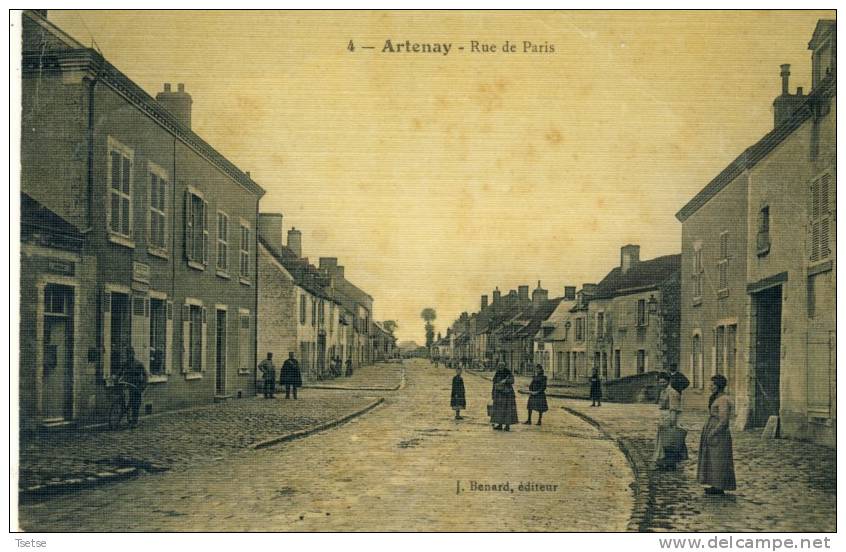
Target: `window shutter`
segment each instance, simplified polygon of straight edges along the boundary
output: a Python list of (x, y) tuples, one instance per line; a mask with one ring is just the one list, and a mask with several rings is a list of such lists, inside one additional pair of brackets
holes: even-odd
[(103, 291), (102, 298), (102, 349), (103, 351), (102, 360), (103, 377), (107, 382), (111, 375), (111, 293), (108, 291)]
[(207, 331), (207, 310), (204, 306), (202, 309), (202, 323), (201, 336), (202, 344), (201, 348), (200, 371), (204, 371), (206, 367), (207, 353), (207, 342), (208, 338)]
[(209, 235), (208, 212), (208, 202), (203, 199), (203, 218), (202, 222), (203, 226), (203, 255), (202, 260), (205, 265), (208, 265), (209, 259)]
[(185, 258), (192, 261), (193, 239), (192, 240), (193, 227), (191, 213), (191, 194), (187, 189), (184, 194), (184, 248)]
[(182, 308), (182, 357), (182, 372), (187, 373), (190, 369), (190, 305), (186, 303)]
[(173, 304), (171, 301), (167, 301), (166, 305), (165, 336), (165, 365), (164, 367), (166, 375), (172, 373), (172, 366), (173, 350), (172, 346), (173, 338)]

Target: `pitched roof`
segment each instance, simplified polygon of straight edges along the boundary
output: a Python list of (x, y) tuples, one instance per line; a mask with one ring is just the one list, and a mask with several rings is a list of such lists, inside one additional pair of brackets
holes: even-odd
[(25, 193), (21, 193), (21, 239), (35, 239), (44, 245), (77, 251), (81, 250), (84, 239), (83, 235), (78, 228)]
[(534, 337), (540, 329), (543, 323), (555, 310), (564, 298), (560, 297), (544, 301), (540, 306), (536, 307), (532, 305), (528, 306), (511, 319), (512, 326), (504, 337), (507, 340), (519, 339), (529, 337)]
[(797, 129), (817, 111), (816, 107), (836, 94), (836, 75), (832, 74), (821, 82), (807, 97), (806, 101), (794, 111), (790, 117), (767, 134), (763, 138), (743, 152), (675, 214), (679, 221), (683, 222), (746, 170), (751, 169)]
[(635, 263), (631, 268), (624, 273), (617, 267), (610, 271), (598, 285), (592, 298), (605, 298), (632, 293), (657, 286), (671, 276), (680, 269), (681, 254), (673, 254)]
[(275, 247), (259, 234), (258, 241), (276, 261), (280, 263), (292, 276), (296, 284), (312, 294), (319, 297), (337, 302), (337, 300), (325, 285), (325, 279), (319, 270), (304, 259), (298, 257), (294, 252), (284, 245), (280, 248)]

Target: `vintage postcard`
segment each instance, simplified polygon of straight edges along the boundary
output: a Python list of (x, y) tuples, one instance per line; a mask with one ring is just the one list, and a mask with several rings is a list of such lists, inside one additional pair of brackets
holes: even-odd
[[(27, 10), (12, 13), (12, 84), (20, 89), (13, 110), (13, 245), (17, 254), (17, 369), (12, 368), (13, 532), (417, 532), (710, 533), (696, 542), (661, 540), (660, 548), (830, 549), (826, 535), (755, 541), (754, 536), (712, 537), (718, 533), (830, 533), (836, 531), (836, 11), (97, 11)], [(17, 547), (46, 547), (42, 540), (21, 534)]]

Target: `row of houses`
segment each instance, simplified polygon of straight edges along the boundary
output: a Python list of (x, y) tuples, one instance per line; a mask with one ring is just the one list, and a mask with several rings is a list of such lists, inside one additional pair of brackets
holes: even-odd
[(287, 246), (281, 247), (281, 215), (260, 213), (259, 203), (266, 191), (191, 129), (192, 99), (181, 84), (174, 90), (168, 83), (155, 99), (91, 48), (85, 47), (50, 22), (42, 9), (23, 12), (21, 145), (20, 418), (22, 429), (99, 420), (112, 399), (112, 377), (130, 346), (149, 372), (150, 385), (144, 397), (146, 413), (256, 394), (256, 358), (272, 350), (282, 359), (294, 350), (303, 362), (305, 378), (326, 378), (329, 358), (351, 359), (355, 366), (375, 361), (375, 338), (387, 339), (373, 321), (373, 299), (345, 279), (335, 259), (321, 259), (317, 268), (302, 257), (300, 231), (291, 229)]
[(522, 374), (531, 361), (543, 364), (555, 379), (583, 379), (594, 367), (609, 380), (677, 365), (693, 383), (685, 395), (686, 408), (706, 408), (712, 375), (725, 374), (737, 408), (737, 429), (760, 427), (776, 416), (782, 435), (834, 446), (836, 427), (836, 21), (820, 19), (810, 40), (812, 81), (810, 92), (790, 91), (790, 65), (780, 66), (781, 92), (773, 101), (774, 128), (730, 163), (675, 215), (681, 223), (681, 253), (640, 262), (638, 246), (622, 247), (620, 264), (598, 284), (584, 284), (578, 292), (569, 287), (559, 299), (548, 300), (539, 285), (537, 302), (528, 299), (526, 285), (502, 297), (496, 290), (492, 306), (484, 295), (478, 313), (462, 315), (436, 343), (435, 354), (486, 361), (503, 360)]
[(639, 245), (627, 245), (621, 248), (620, 265), (614, 268), (597, 284), (585, 284), (577, 291), (577, 286), (565, 286), (563, 295), (550, 299), (548, 291), (539, 284), (529, 298), (529, 286), (520, 286), (504, 295), (497, 289), (492, 292), (493, 301), (489, 304), (487, 295), (481, 296), (481, 309), (475, 313), (464, 313), (447, 329), (447, 334), (436, 341), (434, 354), (442, 357), (467, 361), (490, 368), (502, 362), (518, 374), (530, 374), (536, 364), (542, 365), (548, 376), (555, 380), (585, 382), (595, 368), (605, 381), (639, 374), (678, 362), (680, 255), (672, 255), (644, 261), (639, 260)]

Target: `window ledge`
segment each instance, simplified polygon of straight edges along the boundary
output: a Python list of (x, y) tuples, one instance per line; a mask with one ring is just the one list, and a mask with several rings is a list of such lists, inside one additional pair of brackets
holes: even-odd
[(164, 383), (168, 381), (168, 376), (166, 375), (151, 375), (148, 379), (148, 383), (152, 384), (155, 383)]
[(185, 374), (185, 379), (188, 380), (193, 380), (202, 379), (203, 377), (202, 373), (198, 372), (188, 372), (186, 373)]
[(251, 374), (249, 370), (241, 369), (238, 370), (238, 375), (249, 375)]
[(216, 276), (226, 279), (231, 279), (231, 277), (228, 272), (224, 271), (226, 270), (217, 269), (216, 272)]
[(721, 298), (720, 299), (724, 298), (729, 297), (729, 290), (730, 289), (726, 288), (717, 291), (717, 298)]
[(169, 256), (167, 251), (162, 249), (154, 248), (148, 248), (148, 254), (157, 257), (161, 258), (165, 260), (169, 260)]
[(698, 306), (702, 304), (702, 298), (701, 296), (699, 297), (694, 297), (692, 301), (692, 305), (694, 306)]
[(244, 285), (249, 286), (251, 285), (251, 280), (242, 276), (243, 277), (239, 277), (239, 282)]
[(205, 265), (196, 261), (191, 260), (187, 260), (187, 264), (190, 268), (201, 271), (205, 271)]
[(131, 238), (110, 232), (109, 233), (109, 241), (116, 244), (129, 248), (134, 249), (135, 247), (135, 243)]
[(811, 276), (822, 273), (830, 271), (833, 269), (833, 259), (826, 259), (828, 260), (819, 261), (814, 264), (810, 265), (808, 269), (808, 275)]

